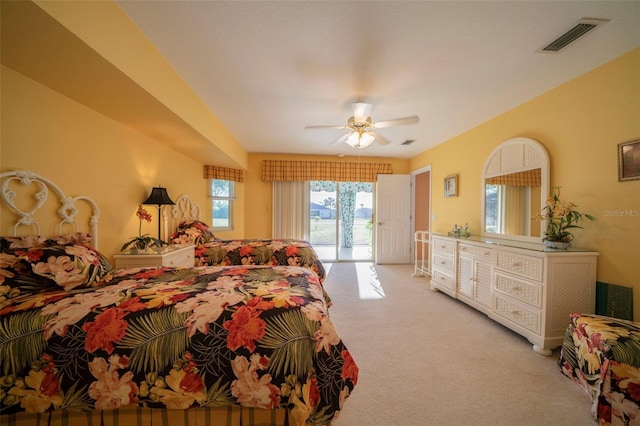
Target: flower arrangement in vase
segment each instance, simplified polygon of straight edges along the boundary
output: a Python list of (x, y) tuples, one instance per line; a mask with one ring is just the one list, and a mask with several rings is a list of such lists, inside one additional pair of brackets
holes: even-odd
[(596, 221), (595, 217), (589, 214), (583, 214), (574, 209), (578, 206), (572, 202), (562, 202), (560, 199), (560, 186), (553, 188), (552, 194), (547, 200), (541, 214), (537, 214), (536, 218), (547, 221), (547, 226), (543, 240), (548, 247), (565, 249), (569, 247), (574, 237), (570, 229), (583, 228), (577, 224), (581, 221), (587, 220)]
[(165, 244), (162, 240), (152, 237), (147, 234), (143, 234), (141, 229), (143, 220), (150, 223), (152, 219), (152, 215), (145, 210), (142, 206), (139, 206), (136, 215), (139, 219), (139, 236), (132, 238), (121, 247), (121, 252), (126, 250), (133, 251), (144, 252), (153, 247), (161, 247)]

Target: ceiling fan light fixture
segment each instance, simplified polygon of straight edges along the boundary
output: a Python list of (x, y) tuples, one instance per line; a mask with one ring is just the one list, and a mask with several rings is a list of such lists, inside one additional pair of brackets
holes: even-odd
[(349, 135), (346, 141), (346, 143), (355, 148), (359, 148), (360, 149), (368, 147), (374, 141), (375, 137), (373, 134), (366, 132), (354, 132)]
[(346, 126), (338, 125), (305, 126), (305, 129), (325, 129), (329, 128), (338, 129), (344, 129), (349, 131), (337, 140), (340, 143), (346, 143), (352, 147), (360, 149), (365, 148), (375, 142), (381, 145), (386, 145), (390, 143), (388, 139), (381, 135), (374, 133), (375, 129), (395, 126), (415, 124), (419, 123), (419, 116), (411, 116), (378, 122), (374, 122), (369, 114), (372, 108), (370, 103), (362, 101), (352, 103), (353, 115), (348, 118)]

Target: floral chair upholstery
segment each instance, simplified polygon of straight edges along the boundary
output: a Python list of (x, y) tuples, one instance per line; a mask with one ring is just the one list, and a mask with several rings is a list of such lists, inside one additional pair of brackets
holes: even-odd
[(563, 373), (581, 386), (589, 395), (593, 401), (592, 414), (600, 425), (629, 425), (640, 424), (640, 323), (597, 315), (575, 313), (570, 316), (570, 323), (567, 329), (559, 360), (559, 365)]

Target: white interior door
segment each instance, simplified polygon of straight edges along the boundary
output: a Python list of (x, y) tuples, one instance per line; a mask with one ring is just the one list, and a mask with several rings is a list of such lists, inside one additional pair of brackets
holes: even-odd
[(387, 174), (378, 176), (376, 191), (376, 229), (375, 260), (377, 264), (391, 263), (400, 264), (411, 263), (411, 179), (410, 175)]

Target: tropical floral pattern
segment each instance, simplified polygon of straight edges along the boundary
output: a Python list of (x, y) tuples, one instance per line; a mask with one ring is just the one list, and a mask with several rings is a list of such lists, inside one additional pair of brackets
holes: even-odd
[(571, 315), (570, 323), (567, 329), (559, 361), (559, 365), (563, 373), (581, 386), (593, 400), (592, 413), (600, 425), (640, 425), (640, 324), (634, 322), (608, 317), (575, 313)]
[(108, 410), (132, 405), (173, 409), (235, 405), (268, 409), (285, 408), (294, 424), (329, 424), (338, 414), (357, 383), (358, 367), (331, 322), (319, 277), (313, 272), (303, 267), (246, 265), (225, 267), (211, 266), (181, 269), (121, 269), (112, 271), (96, 288), (77, 287), (69, 291), (59, 288), (4, 300), (0, 304), (0, 414), (19, 412), (39, 413), (60, 409), (83, 410)]
[(180, 223), (176, 232), (171, 235), (170, 240), (172, 244), (195, 244), (195, 266), (262, 265), (279, 265), (300, 266), (308, 268), (317, 273), (322, 283), (325, 277), (325, 271), (310, 243), (301, 240), (287, 239), (259, 239), (225, 240), (216, 239), (212, 228), (204, 222), (197, 220), (189, 220)]
[(8, 299), (62, 287), (66, 290), (82, 287), (89, 287), (100, 285), (100, 280), (108, 275), (112, 269), (110, 261), (98, 251), (89, 246), (90, 240), (80, 234), (72, 234), (51, 239), (11, 237), (5, 237), (0, 240), (1, 249), (0, 254), (0, 302)]
[(312, 270), (319, 276), (321, 283), (325, 277), (325, 272), (324, 268), (311, 244), (305, 241), (290, 239), (246, 239), (242, 240), (211, 240), (195, 247), (195, 266), (259, 265), (278, 265), (301, 266)]
[(91, 234), (80, 232), (75, 232), (77, 233), (64, 234), (53, 237), (46, 237), (33, 235), (17, 236), (10, 236), (0, 237), (0, 251), (4, 251), (8, 249), (23, 248), (30, 248), (39, 246), (63, 245), (72, 243), (92, 246), (93, 238)]
[(193, 244), (197, 246), (216, 239), (212, 229), (206, 223), (196, 220), (190, 220), (179, 223), (176, 232), (171, 235), (170, 240), (172, 244)]

